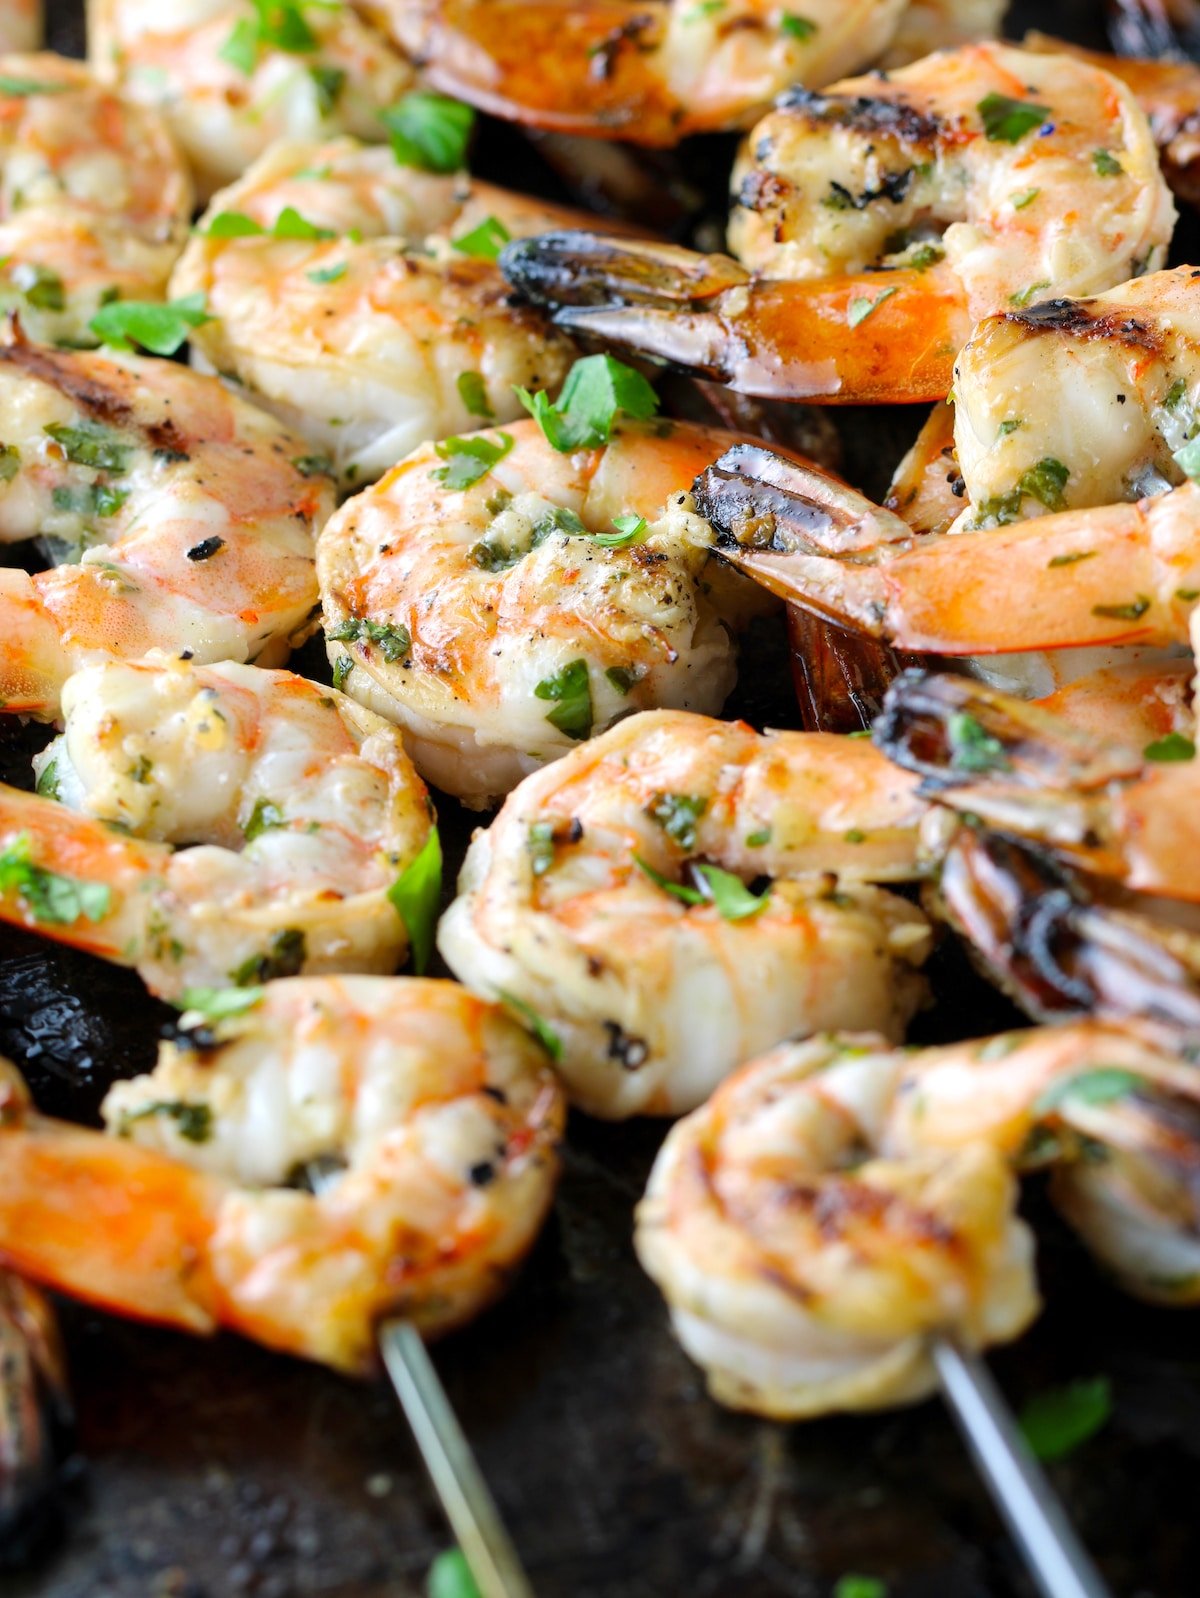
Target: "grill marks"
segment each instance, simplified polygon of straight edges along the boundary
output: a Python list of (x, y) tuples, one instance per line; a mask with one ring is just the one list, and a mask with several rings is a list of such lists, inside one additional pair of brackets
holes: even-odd
[(827, 96), (797, 87), (786, 92), (777, 103), (779, 109), (799, 112), (817, 127), (837, 126), (848, 129), (866, 137), (890, 138), (906, 144), (933, 145), (944, 136), (948, 126), (943, 119), (931, 113), (919, 110), (900, 97), (853, 96)]
[(1161, 357), (1166, 353), (1165, 341), (1160, 330), (1134, 314), (1099, 299), (1056, 299), (1042, 302), (1027, 308), (1003, 313), (1003, 319), (1029, 333), (1063, 334), (1083, 342), (1102, 341), (1105, 345), (1125, 348), (1144, 356)]

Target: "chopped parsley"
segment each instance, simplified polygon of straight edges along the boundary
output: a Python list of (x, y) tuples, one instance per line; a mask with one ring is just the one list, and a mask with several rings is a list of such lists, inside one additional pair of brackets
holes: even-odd
[(1140, 619), (1151, 607), (1152, 601), (1148, 596), (1138, 595), (1133, 601), (1121, 604), (1092, 606), (1092, 613), (1098, 617), (1112, 619), (1135, 621)]
[(785, 13), (780, 22), (780, 30), (783, 35), (801, 42), (811, 39), (819, 30), (817, 24), (804, 16), (794, 13)]
[(267, 237), (287, 241), (317, 241), (332, 240), (338, 236), (336, 230), (313, 223), (292, 206), (286, 206), (280, 212), (271, 227), (265, 227), (243, 212), (235, 211), (223, 211), (216, 214), (203, 231), (205, 236), (217, 239), (231, 239), (243, 237)]
[(76, 425), (51, 423), (42, 430), (61, 447), (67, 459), (74, 463), (120, 474), (128, 470), (133, 447), (102, 425), (89, 421), (83, 421)]
[(342, 261), (323, 268), (317, 268), (307, 272), (306, 277), (315, 284), (322, 285), (333, 283), (341, 280), (345, 275), (348, 269), (348, 262)]
[(1143, 1078), (1136, 1073), (1123, 1067), (1111, 1066), (1100, 1066), (1057, 1080), (1034, 1101), (1035, 1113), (1043, 1114), (1060, 1108), (1069, 1101), (1094, 1106), (1108, 1104), (1128, 1096), (1143, 1086)]
[(28, 305), (35, 309), (57, 312), (63, 311), (66, 306), (66, 292), (62, 278), (51, 269), (32, 263), (25, 262), (17, 264), (10, 275), (14, 285), (22, 294)]
[(451, 173), (465, 167), (467, 149), (475, 119), (475, 110), (461, 102), (433, 92), (415, 91), (381, 113), (381, 118), (389, 134), (393, 153), (400, 164), (438, 173)]
[(470, 415), (487, 421), (494, 420), (494, 411), (489, 401), (485, 383), (481, 374), (476, 371), (465, 371), (459, 374), (456, 384), (459, 396), (465, 408)]
[(1196, 754), (1196, 743), (1190, 738), (1177, 732), (1171, 732), (1147, 744), (1142, 751), (1145, 759), (1158, 762), (1185, 762), (1193, 760)]
[(856, 297), (851, 300), (847, 315), (847, 320), (850, 327), (855, 328), (864, 321), (888, 299), (899, 291), (895, 286), (884, 290), (873, 300), (866, 297)]
[(448, 464), (433, 471), (432, 476), (448, 489), (458, 491), (472, 486), (490, 472), (512, 449), (514, 441), (511, 435), (498, 430), (493, 440), (481, 436), (451, 437), (435, 445), (437, 455)]
[(302, 970), (307, 954), (304, 932), (298, 929), (284, 929), (274, 936), (266, 953), (250, 956), (229, 974), (230, 981), (237, 987), (248, 987), (262, 984), (270, 980), (296, 975)]
[(243, 829), (245, 841), (250, 843), (267, 831), (286, 827), (286, 820), (282, 808), (270, 799), (261, 797), (256, 800), (250, 816)]
[(547, 712), (545, 720), (574, 741), (582, 741), (590, 736), (593, 723), (593, 710), (587, 661), (581, 658), (568, 663), (557, 672), (539, 682), (533, 690), (537, 699), (553, 702), (553, 708)]
[(948, 718), (947, 729), (952, 767), (956, 770), (971, 773), (1011, 770), (1011, 766), (1000, 740), (989, 734), (978, 720), (967, 712), (955, 712)]
[(0, 74), (0, 95), (22, 98), (38, 95), (54, 95), (66, 92), (73, 86), (69, 83), (38, 80), (4, 74)]
[(163, 1115), (174, 1121), (179, 1136), (187, 1141), (199, 1144), (208, 1141), (212, 1135), (213, 1111), (206, 1103), (180, 1100), (162, 1100), (148, 1103), (133, 1110), (122, 1112), (117, 1129), (117, 1136), (129, 1136), (129, 1126), (140, 1120)]
[(261, 1003), (265, 990), (260, 986), (228, 988), (198, 987), (185, 989), (180, 998), (179, 1007), (182, 1011), (196, 1011), (211, 1021), (225, 1019), (242, 1014)]
[(1020, 1409), (1019, 1424), (1030, 1449), (1039, 1460), (1052, 1461), (1064, 1457), (1098, 1432), (1108, 1420), (1112, 1411), (1111, 1385), (1107, 1377), (1080, 1379), (1065, 1386), (1050, 1389), (1034, 1396)]
[(275, 48), (288, 53), (301, 54), (317, 49), (318, 40), (302, 14), (301, 0), (251, 0), (253, 15), (239, 19), (217, 53), (221, 58), (247, 76), (255, 70), (261, 50)]
[(708, 808), (707, 796), (669, 793), (658, 793), (647, 809), (647, 814), (683, 849), (689, 851), (695, 847), (697, 824)]
[(387, 896), (407, 930), (416, 975), (422, 975), (426, 971), (433, 951), (435, 931), (442, 890), (443, 854), (438, 828), (435, 824), (430, 830), (425, 842), (388, 891)]
[(575, 361), (557, 400), (552, 403), (544, 391), (533, 393), (516, 385), (517, 398), (536, 419), (550, 445), (561, 453), (608, 444), (616, 417), (620, 414), (647, 421), (657, 413), (659, 401), (651, 385), (634, 369), (608, 355), (593, 355)]
[(1096, 149), (1093, 154), (1093, 167), (1097, 174), (1102, 176), (1115, 177), (1124, 175), (1124, 168), (1108, 149)]
[(1029, 133), (1045, 124), (1051, 115), (1050, 108), (1031, 101), (1018, 100), (998, 93), (991, 93), (978, 103), (977, 109), (983, 121), (985, 134), (990, 142), (1016, 143)]
[(187, 340), (192, 330), (210, 321), (204, 294), (197, 292), (166, 303), (116, 301), (101, 308), (89, 323), (90, 328), (110, 347), (127, 351), (136, 344), (156, 355), (167, 356), (174, 355)]
[(454, 249), (470, 257), (491, 261), (497, 260), (504, 245), (510, 242), (512, 236), (503, 223), (490, 214), (473, 229), (451, 241)]
[(383, 623), (363, 618), (349, 618), (326, 632), (329, 640), (339, 642), (349, 641), (376, 645), (384, 661), (391, 662), (403, 659), (411, 650), (411, 635), (407, 627), (399, 623)]
[(0, 856), (0, 894), (16, 894), (35, 921), (48, 925), (70, 925), (81, 919), (98, 922), (107, 915), (111, 904), (111, 890), (107, 884), (90, 882), (59, 874), (32, 862), (33, 840), (30, 832), (23, 832), (10, 839)]
[(554, 1062), (558, 1063), (562, 1060), (564, 1051), (562, 1040), (544, 1018), (526, 1001), (504, 989), (498, 989), (497, 994), (500, 1001), (510, 1009)]

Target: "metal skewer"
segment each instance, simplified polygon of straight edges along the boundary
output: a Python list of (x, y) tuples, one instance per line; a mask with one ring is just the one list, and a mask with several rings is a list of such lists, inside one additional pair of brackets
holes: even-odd
[(1022, 1554), (1030, 1572), (1045, 1598), (1111, 1598), (1110, 1592), (1074, 1531), (1047, 1477), (1025, 1443), (1011, 1413), (984, 1360), (943, 1336), (932, 1341), (931, 1353), (945, 1399), (998, 1508)]
[[(409, 1321), (389, 1318), (377, 1330), (380, 1353), (444, 1513), (482, 1598), (534, 1598), (534, 1592), (480, 1469), (419, 1332)], [(336, 1174), (314, 1162), (308, 1168), (308, 1184), (317, 1195), (332, 1185)]]

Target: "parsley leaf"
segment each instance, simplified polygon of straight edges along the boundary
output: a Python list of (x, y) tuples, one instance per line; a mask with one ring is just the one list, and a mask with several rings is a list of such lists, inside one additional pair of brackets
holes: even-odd
[(0, 856), (0, 893), (15, 893), (35, 920), (48, 925), (69, 925), (81, 919), (98, 922), (107, 915), (112, 900), (109, 885), (77, 879), (56, 873), (34, 863), (32, 859), (33, 841), (30, 832), (23, 832), (10, 839)]
[(857, 327), (887, 300), (898, 292), (896, 286), (886, 289), (873, 300), (865, 297), (856, 297), (850, 301), (847, 317), (848, 325), (852, 328)]
[(659, 401), (652, 387), (638, 372), (608, 355), (593, 355), (574, 362), (557, 401), (551, 402), (544, 391), (533, 393), (516, 385), (516, 396), (537, 421), (549, 443), (560, 453), (607, 444), (618, 413), (646, 421), (657, 413)]
[(467, 148), (475, 119), (475, 110), (461, 102), (433, 92), (415, 91), (381, 113), (381, 119), (389, 133), (393, 152), (398, 163), (438, 173), (451, 173), (465, 167)]
[(256, 800), (250, 816), (243, 829), (246, 843), (252, 842), (264, 832), (286, 827), (286, 820), (282, 808), (271, 800), (261, 797)]
[(1193, 740), (1177, 732), (1171, 732), (1147, 744), (1143, 750), (1143, 757), (1149, 760), (1160, 762), (1184, 762), (1194, 760), (1196, 753), (1196, 745)]
[(327, 639), (338, 642), (354, 641), (364, 645), (368, 643), (376, 645), (383, 659), (388, 662), (399, 660), (406, 656), (411, 648), (411, 635), (407, 627), (400, 623), (390, 623), (378, 622), (368, 618), (349, 618), (327, 631)]
[(978, 720), (967, 712), (959, 711), (948, 717), (947, 729), (952, 767), (959, 771), (978, 773), (1010, 770), (1011, 766), (1000, 740), (989, 734)]
[(670, 793), (657, 793), (647, 810), (647, 814), (683, 849), (689, 851), (695, 847), (697, 824), (708, 808), (707, 796)]
[(593, 721), (593, 710), (587, 662), (581, 658), (569, 663), (556, 673), (540, 681), (533, 690), (538, 699), (554, 702), (554, 708), (547, 712), (545, 720), (573, 740), (580, 741), (590, 737)]
[(276, 979), (296, 975), (302, 970), (307, 954), (305, 935), (302, 930), (291, 928), (282, 930), (273, 937), (267, 953), (250, 956), (229, 974), (230, 980), (236, 987), (250, 987)]
[(448, 464), (434, 470), (431, 475), (449, 490), (460, 491), (472, 486), (490, 472), (512, 449), (514, 441), (511, 435), (498, 430), (495, 442), (481, 436), (451, 437), (435, 445), (437, 455)]
[(43, 431), (58, 443), (69, 461), (101, 470), (123, 473), (128, 469), (132, 446), (121, 440), (119, 436), (97, 423), (85, 420), (76, 425), (54, 423), (45, 426)]
[(164, 304), (134, 301), (117, 301), (102, 307), (88, 325), (105, 343), (114, 348), (129, 350), (135, 343), (154, 354), (168, 356), (175, 354), (188, 338), (191, 330), (212, 320), (207, 312), (204, 293), (197, 292)]
[(486, 420), (494, 420), (494, 411), (488, 399), (485, 382), (481, 374), (476, 371), (465, 371), (459, 374), (456, 384), (459, 396), (464, 406), (470, 415)]
[(561, 1039), (542, 1016), (528, 1003), (516, 995), (504, 989), (497, 989), (497, 996), (502, 1003), (512, 1011), (555, 1063), (559, 1063), (563, 1057), (563, 1044)]
[(749, 919), (765, 909), (770, 897), (769, 888), (759, 897), (750, 891), (738, 876), (708, 864), (698, 864), (693, 867), (694, 874), (705, 884), (710, 899), (722, 919), (729, 921)]
[(174, 1121), (180, 1137), (190, 1142), (201, 1143), (208, 1141), (212, 1134), (213, 1113), (210, 1106), (204, 1103), (179, 1100), (154, 1101), (121, 1113), (117, 1129), (117, 1136), (128, 1136), (128, 1128), (136, 1121), (159, 1115), (165, 1115)]
[(1113, 177), (1124, 175), (1124, 169), (1120, 162), (1106, 149), (1096, 149), (1093, 154), (1093, 165), (1097, 175)]
[(813, 37), (819, 30), (817, 24), (804, 16), (794, 13), (785, 13), (780, 22), (780, 29), (784, 36), (803, 42)]
[(73, 86), (65, 82), (44, 81), (0, 73), (0, 95), (14, 97), (28, 97), (36, 95), (57, 95), (68, 91)]
[(1027, 134), (1047, 122), (1051, 114), (1048, 107), (1029, 101), (1018, 100), (998, 93), (991, 93), (978, 103), (977, 109), (983, 121), (986, 137), (991, 142), (1016, 143)]
[(469, 257), (491, 261), (497, 260), (503, 246), (511, 241), (511, 234), (501, 221), (490, 214), (473, 229), (451, 241), (453, 248)]
[(433, 951), (435, 930), (442, 889), (443, 855), (438, 828), (433, 825), (422, 847), (409, 863), (388, 891), (387, 896), (407, 930), (416, 975), (424, 975)]
[(1019, 1417), (1020, 1427), (1031, 1450), (1039, 1460), (1050, 1461), (1062, 1458), (1098, 1432), (1108, 1420), (1112, 1412), (1111, 1385), (1107, 1377), (1081, 1379), (1036, 1395), (1022, 1407)]
[(185, 989), (179, 1000), (179, 1008), (184, 1012), (193, 1010), (203, 1014), (207, 1020), (219, 1020), (239, 1015), (258, 1005), (266, 992), (262, 986), (231, 988), (197, 987)]
[(1085, 1105), (1102, 1105), (1116, 1101), (1129, 1095), (1143, 1086), (1143, 1077), (1123, 1067), (1111, 1066), (1098, 1066), (1058, 1080), (1039, 1095), (1034, 1104), (1035, 1113), (1044, 1113), (1058, 1109), (1070, 1099)]

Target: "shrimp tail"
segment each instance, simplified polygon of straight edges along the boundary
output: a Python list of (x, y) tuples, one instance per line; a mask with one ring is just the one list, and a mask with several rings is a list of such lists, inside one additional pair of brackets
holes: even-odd
[(66, 1368), (53, 1309), (44, 1294), (21, 1277), (0, 1273), (0, 1366), (5, 1376), (0, 1388), (0, 1566), (22, 1560), (47, 1536), (55, 1521), (54, 1488), (57, 1468), (71, 1430), (73, 1415)]
[(1097, 903), (1078, 877), (1039, 846), (979, 827), (958, 825), (944, 853), (935, 904), (939, 914), (963, 936), (986, 975), (1038, 1022), (1053, 1022), (1083, 1014), (1101, 1019), (1151, 1021), (1200, 1035), (1200, 939), (1138, 915)]
[(899, 676), (887, 691), (882, 712), (873, 729), (875, 745), (894, 762), (922, 777), (926, 791), (942, 792), (986, 782), (989, 791), (1027, 790), (1030, 799), (1064, 790), (1081, 793), (1103, 788), (1108, 782), (1136, 776), (1143, 762), (1137, 753), (1076, 728), (1037, 706), (989, 688), (973, 678), (912, 668)]
[(901, 269), (887, 274), (866, 273), (806, 281), (757, 280), (731, 258), (577, 232), (560, 232), (511, 243), (501, 255), (500, 265), (511, 285), (532, 302), (554, 309), (554, 321), (565, 329), (759, 397), (839, 403), (915, 403), (944, 399), (952, 382), (954, 352), (966, 342), (971, 324), (959, 286), (946, 274)]
[[(829, 474), (753, 445), (738, 445), (726, 452), (697, 478), (692, 489), (699, 513), (712, 523), (716, 535), (715, 548), (724, 559), (785, 599), (799, 600), (803, 608), (852, 625), (872, 636), (879, 636), (877, 609), (885, 599), (881, 580), (870, 566), (856, 566), (860, 589), (848, 615), (841, 602), (839, 573), (843, 559), (856, 560), (889, 543), (908, 544), (912, 532), (904, 522)], [(823, 596), (827, 585), (833, 590), (827, 603)]]
[(0, 1260), (12, 1269), (99, 1306), (110, 1305), (148, 1321), (206, 1334), (216, 1330), (219, 1298), (205, 1261), (223, 1186), (210, 1177), (150, 1150), (38, 1115), (16, 1068), (0, 1059)]

